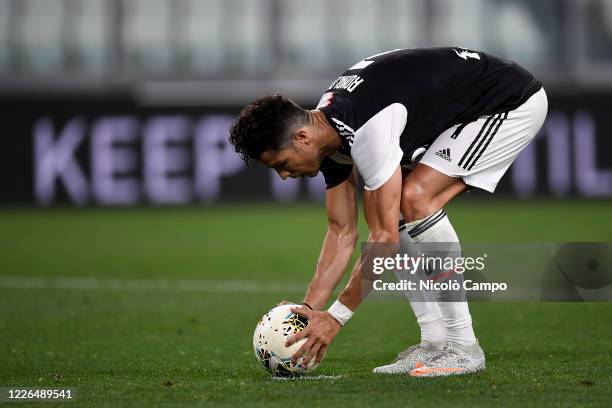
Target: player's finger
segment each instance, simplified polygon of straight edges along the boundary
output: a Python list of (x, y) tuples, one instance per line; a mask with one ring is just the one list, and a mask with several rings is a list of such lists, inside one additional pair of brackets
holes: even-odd
[(315, 361), (317, 364), (321, 363), (326, 353), (327, 349), (328, 346), (322, 346), (319, 350)]
[(310, 349), (304, 356), (302, 363), (302, 365), (306, 366), (307, 364), (317, 356), (319, 351), (323, 344), (319, 343), (315, 343)]
[(307, 318), (310, 318), (312, 311), (302, 307), (295, 307), (291, 308), (291, 310), (292, 312)]
[(303, 330), (291, 336), (288, 336), (285, 343), (285, 346), (288, 347), (290, 346), (299, 340), (305, 337), (308, 337), (309, 332), (309, 328), (307, 327)]
[(304, 343), (292, 357), (292, 361), (295, 362), (307, 352), (308, 352), (315, 342), (314, 339), (310, 339)]

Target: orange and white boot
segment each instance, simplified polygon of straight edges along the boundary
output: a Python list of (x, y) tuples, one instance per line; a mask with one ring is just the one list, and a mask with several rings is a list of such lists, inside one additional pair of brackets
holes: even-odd
[(410, 371), (410, 375), (414, 377), (429, 377), (442, 376), (461, 375), (479, 372), (485, 370), (485, 356), (483, 351), (478, 342), (468, 346), (463, 346), (453, 343), (448, 343), (444, 351), (425, 363), (417, 363), (414, 369)]
[(416, 367), (416, 365), (419, 361), (426, 362), (443, 352), (445, 346), (445, 342), (439, 342), (437, 343), (422, 343), (411, 346), (404, 351), (399, 353), (396, 359), (392, 362), (390, 364), (374, 368), (373, 373), (380, 374), (407, 374)]

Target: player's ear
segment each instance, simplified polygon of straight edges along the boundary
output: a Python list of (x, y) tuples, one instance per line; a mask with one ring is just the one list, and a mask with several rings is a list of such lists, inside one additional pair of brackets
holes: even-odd
[(310, 136), (307, 131), (306, 128), (301, 128), (296, 130), (294, 134), (294, 141), (296, 146), (303, 145), (309, 145), (311, 141)]

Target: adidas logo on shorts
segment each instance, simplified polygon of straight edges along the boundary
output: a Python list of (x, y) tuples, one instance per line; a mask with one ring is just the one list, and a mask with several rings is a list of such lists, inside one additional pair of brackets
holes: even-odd
[(439, 150), (439, 151), (434, 154), (450, 162), (451, 161), (450, 152), (450, 148), (446, 148), (446, 149)]

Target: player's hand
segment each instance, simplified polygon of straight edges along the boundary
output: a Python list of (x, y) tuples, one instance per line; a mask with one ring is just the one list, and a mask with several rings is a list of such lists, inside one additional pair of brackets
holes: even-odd
[(303, 357), (302, 364), (306, 365), (314, 359), (317, 363), (321, 362), (326, 352), (328, 347), (339, 331), (342, 326), (333, 316), (326, 311), (322, 312), (310, 310), (302, 307), (295, 307), (290, 310), (308, 319), (308, 324), (305, 329), (287, 339), (286, 346), (290, 346), (302, 338), (307, 338), (307, 340), (301, 347), (291, 358), (294, 363)]

